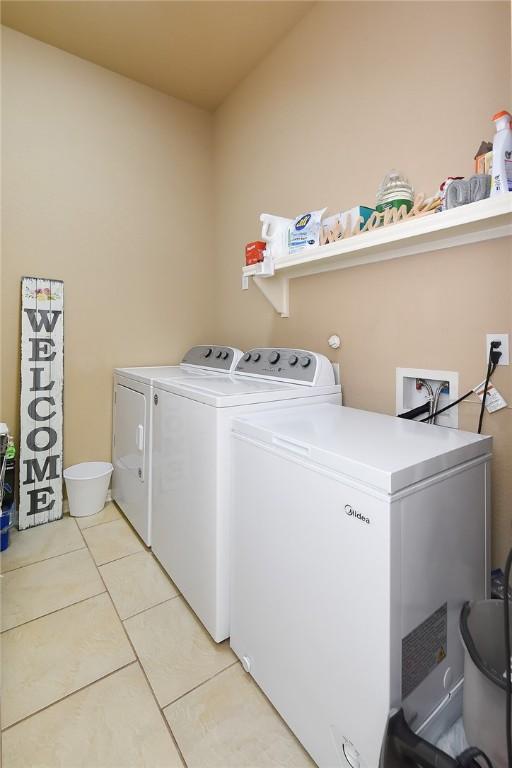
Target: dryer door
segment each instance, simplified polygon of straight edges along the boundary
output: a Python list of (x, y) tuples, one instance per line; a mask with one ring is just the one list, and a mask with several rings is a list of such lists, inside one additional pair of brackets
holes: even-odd
[(113, 497), (119, 505), (141, 537), (148, 543), (149, 535), (148, 519), (149, 515), (146, 470), (146, 439), (147, 423), (145, 395), (121, 384), (116, 384), (115, 389), (113, 452), (114, 473), (113, 478)]

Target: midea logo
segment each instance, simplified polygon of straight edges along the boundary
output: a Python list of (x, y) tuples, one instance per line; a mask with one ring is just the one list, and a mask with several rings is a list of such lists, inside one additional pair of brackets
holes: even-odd
[(345, 512), (348, 516), (355, 517), (365, 523), (370, 525), (370, 520), (352, 507), (351, 505), (347, 504), (345, 507)]

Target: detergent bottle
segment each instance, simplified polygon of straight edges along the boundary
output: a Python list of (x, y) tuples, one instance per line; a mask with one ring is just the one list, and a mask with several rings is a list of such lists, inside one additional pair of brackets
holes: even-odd
[(496, 132), (493, 142), (492, 173), (491, 186), (491, 196), (512, 191), (512, 115), (506, 111), (501, 111), (496, 114), (492, 118), (496, 125)]
[(261, 238), (266, 244), (266, 254), (274, 260), (276, 260), (288, 253), (288, 233), (289, 227), (293, 224), (293, 220), (269, 214), (262, 213), (260, 217), (262, 224), (262, 233)]

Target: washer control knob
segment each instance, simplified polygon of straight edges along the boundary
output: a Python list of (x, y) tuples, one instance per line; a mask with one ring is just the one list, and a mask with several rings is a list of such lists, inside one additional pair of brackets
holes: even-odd
[(297, 364), (298, 360), (298, 359), (297, 355), (291, 355), (289, 359), (289, 362), (290, 366), (294, 366)]
[(207, 358), (211, 356), (213, 350), (211, 348), (207, 348), (204, 353), (204, 357)]
[(222, 355), (222, 351), (220, 350), (218, 350), (215, 355), (216, 358), (219, 359), (220, 359)]
[(248, 352), (244, 354), (243, 359), (245, 361), (250, 361), (252, 356), (250, 352)]
[(252, 358), (254, 362), (258, 362), (260, 360), (261, 356), (262, 355), (258, 352), (255, 352), (252, 357)]
[(276, 351), (272, 351), (269, 355), (268, 359), (271, 364), (275, 364), (279, 361), (280, 357), (280, 353)]
[(226, 360), (228, 357), (228, 352), (224, 350), (223, 350), (221, 354), (221, 359)]
[(300, 364), (303, 368), (307, 368), (310, 364), (311, 362), (311, 358), (307, 356), (303, 356), (300, 360)]

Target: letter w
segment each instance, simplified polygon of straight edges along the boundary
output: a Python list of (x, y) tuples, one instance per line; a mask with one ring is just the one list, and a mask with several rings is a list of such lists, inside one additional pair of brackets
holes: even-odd
[[(34, 332), (40, 332), (44, 325), (45, 332), (53, 332), (54, 329), (60, 314), (61, 314), (61, 310), (52, 310), (51, 312), (52, 316), (51, 321), (49, 318), (50, 310), (45, 310), (25, 309), (24, 311), (27, 313), (31, 326)], [(36, 317), (36, 312), (38, 312), (40, 316), (39, 321)]]

